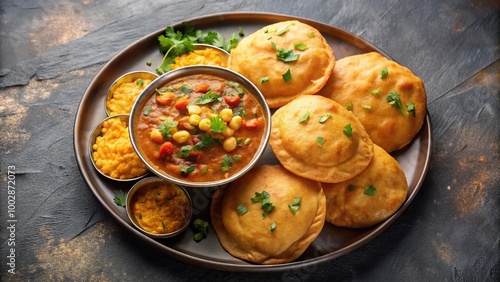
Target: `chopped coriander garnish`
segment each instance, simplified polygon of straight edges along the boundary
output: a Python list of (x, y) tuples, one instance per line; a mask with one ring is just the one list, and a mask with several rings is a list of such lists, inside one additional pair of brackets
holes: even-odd
[(204, 175), (208, 172), (208, 167), (206, 166), (202, 169), (201, 173)]
[(276, 228), (276, 222), (274, 222), (270, 225), (269, 229), (272, 233)]
[(251, 198), (252, 203), (256, 203), (259, 202), (261, 203), (261, 207), (263, 211), (262, 215), (264, 219), (275, 207), (271, 202), (270, 199), (270, 195), (268, 192), (264, 191), (261, 193), (255, 192), (255, 197), (253, 198)]
[(230, 87), (234, 89), (238, 92), (238, 93), (241, 98), (244, 93), (244, 89), (243, 86), (236, 82), (230, 81), (229, 82), (228, 80), (227, 85)]
[(242, 156), (240, 155), (234, 155), (233, 158), (234, 161), (236, 162), (241, 160)]
[(210, 128), (212, 132), (219, 133), (223, 132), (227, 127), (227, 125), (222, 118), (218, 115), (211, 117), (210, 120), (211, 123)]
[(317, 137), (316, 141), (319, 145), (323, 145), (325, 141), (324, 137), (318, 136), (320, 137)]
[(308, 35), (309, 38), (314, 38), (316, 36), (314, 32), (310, 32)]
[(374, 196), (376, 192), (376, 188), (374, 186), (370, 185), (369, 187), (364, 190), (364, 194), (370, 196)]
[(261, 79), (260, 77), (260, 82), (261, 84), (269, 81), (269, 77), (262, 77)]
[(193, 226), (195, 230), (195, 235), (194, 233), (193, 239), (197, 242), (199, 242), (207, 236), (208, 232), (208, 222), (201, 219), (195, 219), (193, 222)]
[(351, 191), (355, 190), (356, 187), (355, 186), (351, 184), (351, 185), (348, 186), (348, 190)]
[(201, 136), (201, 140), (197, 143), (194, 146), (194, 150), (197, 151), (201, 150), (201, 148), (211, 146), (216, 141), (208, 134), (202, 134)]
[(380, 94), (380, 90), (376, 89), (375, 89), (371, 91), (371, 94), (376, 95)]
[(416, 116), (415, 106), (414, 102), (410, 102), (406, 104), (407, 111), (414, 117)]
[(188, 94), (192, 92), (192, 89), (187, 85), (183, 84), (182, 86), (181, 84), (180, 91), (184, 94)]
[(277, 51), (277, 48), (275, 43), (271, 41), (271, 46), (273, 50)]
[(142, 79), (138, 79), (136, 83), (137, 83), (138, 87), (139, 85), (140, 87), (144, 85), (144, 80)]
[(323, 123), (327, 121), (332, 115), (333, 114), (327, 114), (327, 115), (320, 117), (319, 122), (319, 123)]
[(285, 27), (281, 30), (277, 32), (277, 35), (281, 35), (288, 31), (290, 27), (288, 26)]
[(386, 98), (389, 104), (398, 110), (405, 116), (409, 115), (404, 111), (400, 97), (400, 96), (397, 91), (391, 91), (387, 96)]
[(173, 129), (177, 127), (178, 123), (177, 121), (171, 120), (164, 120), (160, 125), (159, 130), (166, 139), (166, 140), (170, 140), (170, 139), (172, 136), (170, 132)]
[(348, 137), (352, 137), (352, 127), (350, 123), (348, 124), (344, 127), (343, 133), (347, 135)]
[(278, 51), (278, 54), (276, 55), (278, 59), (284, 62), (291, 62), (295, 61), (299, 58), (300, 54), (297, 54), (293, 53), (293, 50), (286, 50), (282, 48), (281, 47)]
[(150, 106), (146, 106), (143, 112), (144, 117), (145, 116), (148, 116), (150, 113), (152, 109), (152, 107)]
[(251, 142), (251, 138), (249, 138), (245, 139), (246, 140), (242, 143), (246, 145), (247, 145)]
[(192, 165), (188, 167), (181, 167), (180, 170), (181, 173), (186, 174), (193, 172), (195, 170), (195, 166), (193, 165)]
[(294, 43), (294, 48), (299, 50), (302, 51), (306, 49), (307, 47), (307, 45), (303, 43)]
[(283, 74), (282, 75), (284, 81), (287, 82), (291, 80), (292, 78), (291, 72), (289, 67), (288, 70)]
[(348, 110), (352, 110), (353, 108), (353, 104), (351, 101), (350, 103), (346, 105), (346, 109)]
[(307, 121), (309, 119), (310, 113), (308, 110), (307, 112), (298, 119), (298, 122), (301, 123)]
[(245, 35), (243, 31), (243, 28), (241, 27), (239, 27), (239, 30), (238, 35), (242, 37)]
[(151, 66), (152, 65), (151, 61), (147, 61), (146, 64), (147, 66)]
[(240, 214), (242, 215), (248, 212), (248, 211), (247, 207), (240, 203), (239, 205), (238, 203), (237, 210), (239, 213)]
[(388, 69), (387, 68), (383, 68), (385, 69), (382, 69), (380, 75), (381, 79), (385, 79), (387, 77), (388, 73)]
[(208, 90), (205, 94), (198, 98), (195, 104), (200, 104), (202, 105), (207, 104), (213, 102), (221, 102), (222, 100), (218, 93), (210, 90)]
[(182, 146), (180, 152), (180, 157), (185, 158), (189, 156), (191, 152), (192, 148), (192, 146), (190, 145), (184, 145), (186, 146)]
[(295, 215), (295, 214), (300, 207), (301, 203), (301, 199), (303, 199), (300, 197), (295, 197), (294, 200), (293, 204), (288, 204), (288, 206), (291, 212)]
[(233, 164), (233, 160), (231, 156), (228, 154), (227, 154), (223, 157), (222, 161), (222, 165), (221, 163), (220, 169), (223, 171), (228, 171)]
[(126, 196), (127, 196), (125, 192), (121, 190), (115, 190), (113, 191), (114, 195), (113, 201), (118, 205), (124, 207), (126, 204)]
[(362, 105), (363, 108), (368, 109), (372, 109), (372, 106), (370, 105)]

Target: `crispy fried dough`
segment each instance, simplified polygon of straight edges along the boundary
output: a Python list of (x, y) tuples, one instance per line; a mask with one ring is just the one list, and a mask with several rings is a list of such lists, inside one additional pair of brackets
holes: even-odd
[[(280, 22), (266, 26), (242, 39), (236, 47), (232, 49), (227, 67), (245, 76), (256, 85), (266, 98), (269, 107), (274, 108), (280, 107), (298, 96), (314, 94), (320, 90), (329, 78), (335, 65), (335, 59), (333, 51), (326, 40), (319, 31), (311, 26), (295, 20)], [(299, 56), (295, 61), (285, 62), (276, 57), (280, 50), (285, 51), (290, 51)], [(289, 70), (292, 79), (286, 82), (283, 76)], [(266, 78), (265, 82), (260, 80)]]
[[(333, 100), (317, 95), (306, 95), (298, 98), (277, 110), (273, 115), (270, 142), (271, 148), (282, 165), (293, 173), (312, 180), (334, 183), (344, 181), (353, 177), (367, 167), (373, 155), (373, 144), (365, 130), (357, 118), (349, 111)], [(345, 127), (349, 125), (353, 131), (350, 135)]]
[[(212, 200), (211, 209), (211, 221), (221, 244), (229, 253), (235, 257), (252, 262), (263, 264), (283, 263), (292, 261), (299, 257), (319, 234), (325, 222), (326, 200), (320, 183), (296, 176), (278, 165), (266, 165), (255, 167), (246, 174), (229, 185), (216, 191)], [(261, 202), (253, 202), (251, 199), (264, 191), (270, 194), (270, 203), (276, 207), (264, 217)], [(300, 208), (293, 214), (288, 205), (294, 203), (296, 197), (301, 197)], [(245, 213), (239, 213), (238, 204), (243, 205), (249, 210)], [(275, 229), (271, 232), (270, 227), (275, 222)]]
[(374, 156), (368, 167), (362, 172), (353, 178), (344, 182), (332, 184), (333, 183), (323, 183), (324, 192), (327, 198), (327, 212), (326, 221), (338, 226), (352, 228), (361, 228), (370, 227), (388, 218), (397, 211), (406, 199), (408, 191), (408, 184), (403, 170), (396, 160), (389, 154), (379, 146), (374, 145)]
[[(326, 84), (319, 94), (332, 99), (345, 106), (351, 104), (353, 113), (362, 123), (374, 143), (380, 146), (388, 152), (403, 148), (411, 141), (421, 128), (426, 114), (426, 92), (422, 80), (405, 67), (384, 57), (380, 53), (372, 52), (364, 54), (346, 57), (338, 60), (331, 76)], [(392, 91), (396, 91), (400, 97), (403, 113), (388, 102), (387, 97)], [(415, 117), (407, 108), (406, 103), (414, 103)], [(382, 73), (385, 68), (388, 74), (382, 79)]]

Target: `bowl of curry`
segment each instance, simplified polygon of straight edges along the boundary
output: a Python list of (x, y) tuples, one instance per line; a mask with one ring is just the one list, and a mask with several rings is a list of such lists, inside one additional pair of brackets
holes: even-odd
[(244, 174), (255, 165), (264, 152), (269, 140), (270, 132), (270, 111), (262, 94), (249, 80), (237, 73), (228, 69), (216, 66), (188, 66), (173, 70), (159, 77), (145, 88), (132, 107), (129, 123), (129, 130), (132, 144), (138, 155), (153, 173), (178, 185), (190, 187), (213, 187), (228, 183)]
[(145, 234), (154, 238), (166, 238), (171, 237), (183, 232), (189, 225), (192, 214), (191, 198), (184, 188), (158, 177), (149, 177), (141, 180), (134, 184), (127, 194), (126, 205), (127, 214), (133, 225)]

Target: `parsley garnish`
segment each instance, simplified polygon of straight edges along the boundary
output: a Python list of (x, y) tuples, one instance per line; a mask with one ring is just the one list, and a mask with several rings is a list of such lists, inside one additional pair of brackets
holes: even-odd
[(368, 109), (372, 109), (372, 106), (370, 105), (362, 105), (363, 108)]
[(252, 203), (256, 203), (259, 202), (261, 203), (261, 207), (263, 211), (262, 215), (264, 219), (275, 207), (271, 202), (270, 199), (270, 195), (268, 192), (264, 191), (261, 193), (255, 192), (255, 197), (253, 198), (251, 198)]
[(138, 79), (137, 82), (136, 82), (139, 87), (143, 86), (144, 84), (144, 80), (142, 79)]
[(292, 78), (291, 72), (289, 67), (286, 73), (285, 71), (284, 75), (283, 73), (282, 76), (284, 81), (287, 82), (291, 80)]
[(409, 115), (404, 111), (400, 97), (400, 96), (397, 91), (391, 91), (387, 96), (386, 98), (390, 105), (397, 109), (398, 110), (405, 116)]
[(150, 106), (146, 106), (143, 112), (144, 117), (145, 116), (148, 116), (150, 113), (152, 109), (152, 107)]
[(376, 95), (380, 94), (380, 90), (376, 89), (375, 89), (371, 91), (371, 94)]
[(298, 121), (300, 123), (307, 121), (309, 119), (310, 113), (308, 110), (304, 115), (299, 118)]
[(295, 54), (294, 55), (293, 50), (286, 50), (282, 48), (281, 47), (278, 51), (278, 54), (276, 55), (278, 59), (284, 62), (289, 62), (296, 61), (298, 58), (300, 54)]
[(194, 150), (197, 151), (201, 150), (204, 147), (208, 147), (214, 144), (215, 140), (209, 135), (208, 134), (205, 134), (201, 135), (201, 140), (197, 143), (194, 146)]
[(301, 203), (301, 199), (303, 199), (300, 197), (295, 197), (294, 200), (293, 204), (288, 204), (288, 206), (291, 212), (295, 215), (295, 214), (300, 207)]
[(332, 115), (333, 114), (327, 114), (327, 115), (320, 117), (319, 122), (319, 123), (323, 123), (327, 121)]
[(238, 203), (237, 210), (239, 213), (240, 214), (242, 215), (248, 212), (248, 211), (247, 207), (240, 203), (239, 205)]
[(227, 85), (230, 87), (234, 89), (238, 92), (239, 96), (242, 97), (244, 93), (244, 89), (243, 86), (236, 82), (230, 81), (229, 82), (228, 80)]
[(364, 190), (364, 194), (370, 196), (374, 196), (376, 192), (376, 188), (374, 186), (370, 185), (369, 187)]
[(192, 146), (190, 145), (184, 145), (186, 146), (182, 146), (180, 152), (180, 157), (185, 158), (189, 156), (191, 152), (192, 148)]
[(233, 164), (233, 160), (231, 156), (228, 154), (227, 154), (223, 157), (222, 161), (222, 165), (221, 163), (220, 169), (223, 171), (228, 171)]
[(121, 190), (114, 190), (114, 196), (113, 200), (116, 204), (120, 206), (125, 207), (126, 203), (126, 193)]
[(290, 27), (288, 26), (285, 27), (281, 30), (277, 32), (277, 35), (281, 35), (288, 31)]
[(303, 43), (294, 43), (294, 48), (295, 48), (301, 51), (305, 50), (307, 47), (307, 45)]
[(350, 103), (346, 105), (346, 109), (348, 110), (352, 110), (353, 108), (353, 104), (351, 101)]
[(407, 111), (414, 117), (416, 116), (415, 106), (414, 102), (410, 102), (406, 104)]
[(269, 81), (269, 77), (262, 77), (261, 79), (260, 77), (260, 82), (261, 84)]
[(344, 127), (343, 133), (347, 135), (348, 137), (352, 137), (352, 127), (350, 123), (348, 124)]
[(172, 136), (170, 132), (170, 131), (176, 127), (177, 127), (178, 123), (177, 121), (169, 120), (164, 120), (160, 125), (159, 130), (166, 139), (166, 140), (170, 140), (170, 139)]
[(316, 141), (319, 145), (323, 145), (325, 141), (324, 137), (318, 136), (320, 137), (317, 137)]
[(199, 242), (205, 238), (206, 238), (208, 231), (208, 222), (205, 221), (201, 219), (195, 219), (193, 222), (193, 226), (195, 229), (195, 233), (193, 237), (193, 239), (197, 242)]
[(227, 125), (224, 121), (220, 116), (217, 115), (212, 117), (211, 116), (210, 121), (211, 123), (210, 128), (212, 132), (219, 133), (223, 132), (227, 127)]
[(276, 228), (276, 222), (274, 222), (270, 225), (269, 229), (272, 233)]
[(186, 174), (193, 172), (195, 170), (195, 166), (193, 165), (192, 165), (188, 167), (181, 167), (180, 170), (181, 173)]
[(388, 70), (389, 69), (386, 68), (382, 69), (380, 75), (381, 79), (385, 79), (388, 75)]
[(205, 94), (198, 98), (195, 104), (207, 104), (213, 102), (221, 102), (222, 100), (218, 93), (211, 90), (208, 90)]

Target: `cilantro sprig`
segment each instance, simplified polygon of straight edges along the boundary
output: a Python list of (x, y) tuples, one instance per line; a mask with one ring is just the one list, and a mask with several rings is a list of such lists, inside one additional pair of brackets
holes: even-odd
[(126, 204), (126, 193), (124, 191), (120, 190), (114, 190), (114, 196), (113, 201), (118, 205), (124, 207)]
[(269, 213), (273, 211), (275, 207), (271, 202), (270, 198), (270, 194), (267, 191), (263, 191), (262, 193), (255, 192), (255, 197), (251, 198), (252, 203), (256, 203), (260, 202), (261, 203), (262, 215), (264, 219)]
[(158, 37), (159, 47), (159, 51), (165, 54), (161, 63), (156, 69), (156, 72), (161, 75), (171, 70), (171, 67), (174, 62), (176, 57), (183, 54), (191, 52), (194, 50), (194, 44), (201, 43), (212, 45), (223, 49), (229, 52), (233, 48), (239, 43), (239, 34), (243, 34), (241, 30), (238, 32), (233, 33), (226, 39), (224, 35), (216, 31), (212, 31), (204, 32), (191, 26), (184, 21), (178, 29), (176, 29), (172, 26), (165, 27), (165, 32)]

